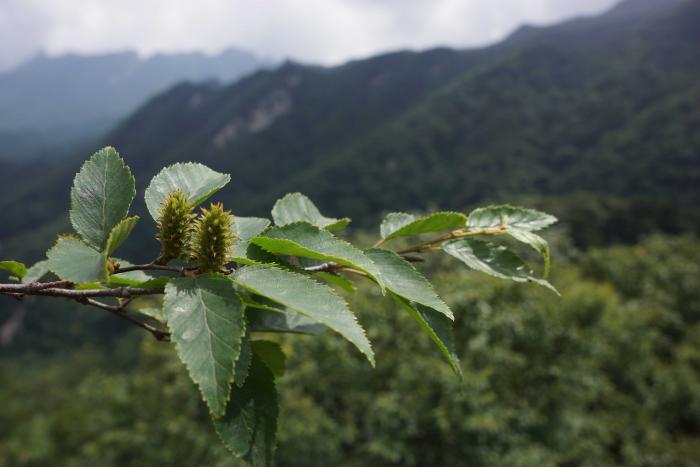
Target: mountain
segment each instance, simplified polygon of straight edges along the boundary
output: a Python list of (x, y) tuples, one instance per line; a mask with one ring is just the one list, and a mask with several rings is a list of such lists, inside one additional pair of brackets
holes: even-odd
[(157, 54), (143, 59), (134, 52), (125, 52), (86, 56), (73, 54), (52, 57), (41, 55), (18, 67), (0, 75), (0, 157), (21, 157), (40, 147), (49, 148), (57, 143), (67, 143), (104, 132), (137, 108), (148, 97), (184, 80), (200, 81), (211, 80), (232, 81), (267, 64), (264, 60), (244, 51), (229, 49), (217, 55), (210, 56), (200, 53)]
[[(700, 227), (700, 134), (700, 79), (700, 1), (627, 1), (599, 17), (579, 18), (552, 27), (524, 27), (500, 44), (476, 50), (435, 49), (419, 53), (395, 52), (330, 68), (287, 63), (276, 69), (258, 72), (228, 86), (181, 84), (156, 97), (115, 128), (97, 147), (108, 144), (117, 147), (135, 172), (141, 195), (149, 179), (164, 165), (183, 160), (196, 160), (233, 175), (233, 181), (220, 198), (239, 215), (266, 215), (277, 196), (289, 191), (304, 191), (331, 215), (350, 215), (360, 227), (375, 225), (383, 211), (416, 209), (461, 209), (490, 200), (529, 200), (536, 205), (546, 204), (567, 223), (576, 241), (632, 241), (648, 230), (681, 231)], [(34, 253), (21, 238), (22, 232), (44, 225), (43, 247), (51, 240), (48, 232), (65, 224), (65, 217), (47, 214), (67, 212), (69, 181), (89, 152), (85, 152), (54, 166), (50, 175), (26, 180), (0, 202), (0, 209), (13, 221), (0, 227), (7, 248)], [(136, 234), (151, 237), (144, 224)]]

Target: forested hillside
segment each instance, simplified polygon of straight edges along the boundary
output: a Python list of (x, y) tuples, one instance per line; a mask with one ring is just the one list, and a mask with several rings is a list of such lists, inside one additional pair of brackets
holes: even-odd
[[(178, 160), (198, 160), (234, 175), (235, 181), (225, 201), (239, 214), (261, 214), (281, 193), (300, 190), (313, 196), (325, 211), (349, 213), (361, 227), (388, 209), (461, 208), (488, 198), (526, 196), (548, 206), (566, 220), (571, 207), (582, 210), (580, 199), (602, 223), (623, 222), (624, 230), (643, 233), (649, 224), (673, 232), (697, 229), (700, 171), (699, 99), (700, 53), (700, 3), (692, 1), (628, 1), (599, 17), (579, 19), (548, 28), (522, 28), (503, 43), (483, 49), (461, 51), (440, 49), (419, 53), (399, 52), (328, 68), (287, 63), (276, 70), (259, 72), (229, 87), (183, 84), (151, 100), (141, 110), (118, 126), (102, 143), (116, 146), (136, 172), (151, 175), (161, 166)], [(12, 222), (0, 227), (0, 234), (9, 246), (19, 245), (11, 239), (37, 224), (62, 225), (55, 213), (65, 211), (69, 181), (90, 148), (21, 183), (9, 181), (0, 208)], [(610, 224), (611, 240), (634, 241), (639, 234), (618, 235)], [(622, 221), (616, 218), (630, 212), (641, 214)], [(576, 238), (581, 245), (593, 240)], [(557, 194), (556, 203), (545, 198)]]

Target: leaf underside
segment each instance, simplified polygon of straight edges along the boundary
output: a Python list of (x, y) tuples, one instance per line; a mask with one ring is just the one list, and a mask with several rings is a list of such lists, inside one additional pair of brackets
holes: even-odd
[(456, 374), (461, 377), (462, 373), (458, 357), (455, 350), (452, 322), (442, 314), (432, 309), (419, 304), (411, 303), (407, 300), (394, 294), (392, 294), (407, 312), (417, 321), (430, 337), (437, 346)]
[(347, 226), (350, 222), (349, 218), (338, 219), (323, 216), (313, 202), (307, 197), (300, 193), (290, 193), (277, 201), (273, 207), (272, 212), (273, 220), (276, 226), (281, 226), (297, 222), (307, 222), (318, 227), (329, 231), (333, 231), (341, 229)]
[(458, 259), (472, 269), (503, 279), (508, 279), (518, 282), (533, 282), (549, 289), (558, 294), (555, 288), (547, 281), (536, 276), (530, 267), (511, 251), (504, 246), (471, 238), (463, 238), (443, 243), (443, 248), (445, 252)]
[(476, 209), (469, 214), (467, 222), (467, 227), (474, 230), (502, 227), (519, 229), (529, 231), (537, 231), (549, 226), (557, 222), (557, 218), (551, 215), (531, 209), (507, 205), (495, 205)]
[(230, 175), (217, 172), (200, 163), (176, 163), (161, 170), (151, 181), (144, 194), (147, 209), (155, 221), (160, 217), (159, 209), (165, 198), (172, 192), (179, 190), (185, 194), (192, 205), (197, 205), (204, 201), (225, 186), (230, 180)]
[(248, 375), (242, 387), (233, 386), (231, 393), (230, 400), (225, 413), (222, 417), (213, 419), (215, 430), (223, 443), (231, 452), (254, 466), (272, 467), (276, 440), (278, 409), (277, 394), (273, 374), (257, 355), (253, 355)]

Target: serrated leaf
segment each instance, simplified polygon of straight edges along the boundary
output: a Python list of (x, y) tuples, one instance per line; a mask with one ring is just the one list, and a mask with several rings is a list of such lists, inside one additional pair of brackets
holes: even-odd
[(314, 335), (322, 334), (327, 328), (315, 320), (295, 311), (287, 309), (280, 309), (265, 305), (246, 301), (248, 322), (251, 332), (275, 332)]
[(506, 233), (515, 239), (532, 247), (542, 255), (544, 260), (544, 276), (545, 280), (549, 276), (550, 264), (550, 252), (548, 242), (541, 237), (533, 232), (517, 229), (509, 229)]
[(190, 203), (196, 205), (204, 201), (225, 186), (230, 180), (230, 175), (217, 172), (201, 164), (188, 162), (189, 163), (176, 163), (161, 170), (151, 181), (145, 192), (145, 201), (149, 212), (154, 220), (158, 220), (160, 207), (164, 199), (172, 192), (179, 190), (186, 194)]
[(251, 342), (251, 348), (254, 354), (261, 359), (273, 374), (276, 381), (284, 375), (286, 367), (286, 356), (278, 343), (265, 340), (255, 340)]
[(26, 266), (22, 263), (16, 261), (10, 260), (5, 261), (0, 261), (0, 270), (8, 271), (19, 279), (23, 278), (27, 272)]
[(306, 196), (300, 193), (290, 193), (277, 201), (273, 207), (272, 211), (272, 215), (275, 225), (280, 226), (298, 222), (307, 222), (318, 227), (329, 231), (333, 231), (341, 229), (347, 226), (350, 222), (349, 218), (338, 219), (323, 216), (313, 202)]
[(394, 238), (455, 229), (465, 227), (467, 216), (461, 213), (455, 212), (438, 212), (420, 218), (404, 213), (391, 213), (387, 215), (381, 225), (380, 230), (382, 239), (389, 240)]
[(245, 333), (244, 305), (230, 280), (223, 275), (215, 274), (209, 274), (194, 277), (173, 278), (166, 286), (163, 308), (169, 330), (179, 356), (187, 368), (192, 379), (200, 388), (203, 397), (214, 417), (223, 415), (227, 404), (234, 375), (234, 364), (240, 353), (242, 339)]
[(248, 325), (246, 335), (242, 341), (240, 354), (235, 364), (234, 377), (234, 382), (237, 387), (242, 387), (247, 379), (250, 369), (252, 358), (252, 351), (250, 343), (250, 330)]
[(518, 282), (533, 282), (551, 290), (558, 294), (555, 288), (547, 281), (536, 276), (532, 269), (515, 254), (504, 246), (471, 238), (462, 238), (443, 243), (443, 248), (445, 252), (458, 259), (473, 269), (499, 278), (512, 280)]
[(547, 227), (557, 222), (557, 218), (551, 215), (531, 209), (508, 205), (494, 205), (476, 209), (469, 214), (467, 222), (467, 227), (471, 230), (477, 230), (504, 227), (508, 229), (512, 228), (527, 231), (536, 231)]
[(332, 289), (306, 276), (272, 267), (252, 266), (246, 266), (236, 271), (233, 280), (248, 290), (283, 305), (333, 329), (355, 345), (368, 359), (374, 367), (374, 355), (370, 344), (363, 329), (359, 324), (343, 299)]
[(140, 216), (133, 216), (125, 218), (121, 221), (111, 230), (105, 248), (107, 256), (109, 256), (126, 240), (138, 221)]
[(260, 358), (253, 355), (249, 374), (242, 387), (233, 386), (230, 401), (223, 417), (213, 420), (215, 429), (223, 444), (235, 455), (242, 458), (255, 467), (260, 466), (269, 467), (273, 465), (276, 437), (278, 409), (277, 394), (273, 375)]
[(49, 269), (62, 279), (77, 283), (84, 282), (98, 281), (106, 279), (108, 274), (106, 257), (104, 253), (99, 252), (82, 241), (73, 237), (60, 237), (56, 243), (47, 253), (49, 264)]
[(392, 294), (394, 297), (402, 306), (422, 327), (438, 347), (456, 374), (461, 377), (462, 373), (458, 357), (455, 351), (453, 331), (453, 323), (442, 314), (428, 307), (423, 306), (419, 304), (413, 304), (399, 296)]
[(43, 278), (49, 271), (49, 264), (48, 260), (43, 260), (36, 263), (29, 268), (28, 268), (26, 273), (23, 277), (22, 280), (23, 283), (29, 283), (36, 282)]
[(332, 261), (367, 273), (383, 287), (383, 281), (380, 273), (376, 266), (363, 252), (349, 243), (334, 236), (330, 233), (305, 222), (299, 222), (279, 227), (273, 227), (265, 231), (264, 235), (253, 238), (252, 242), (270, 253), (293, 256), (299, 256), (327, 261)]
[(253, 217), (242, 217), (234, 216), (231, 225), (231, 229), (235, 236), (232, 254), (232, 261), (243, 263), (257, 263), (248, 256), (255, 256), (248, 251), (251, 239), (263, 232), (271, 223), (268, 219)]
[(380, 235), (382, 239), (385, 239), (394, 232), (414, 221), (417, 217), (409, 213), (398, 212), (387, 213), (380, 226)]
[(388, 289), (398, 295), (410, 301), (424, 305), (442, 314), (451, 320), (454, 320), (454, 315), (444, 301), (440, 299), (428, 280), (408, 262), (393, 251), (381, 249), (369, 249), (365, 253), (378, 267)]
[(135, 195), (135, 181), (130, 170), (114, 148), (107, 147), (94, 154), (89, 160), (85, 162), (76, 176), (71, 191), (71, 200), (70, 219), (72, 226), (85, 242), (100, 251), (104, 249), (111, 231), (127, 214), (131, 203)]
[(349, 293), (354, 294), (357, 290), (354, 284), (349, 280), (339, 275), (331, 273), (325, 272), (315, 272), (313, 277), (319, 278), (329, 283), (337, 286)]

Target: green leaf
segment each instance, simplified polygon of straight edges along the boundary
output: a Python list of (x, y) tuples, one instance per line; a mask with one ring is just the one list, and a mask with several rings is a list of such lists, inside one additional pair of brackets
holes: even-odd
[(409, 213), (398, 212), (387, 213), (380, 226), (380, 235), (382, 239), (385, 239), (398, 230), (414, 221), (417, 217)]
[(462, 373), (458, 357), (455, 351), (452, 322), (442, 314), (428, 307), (423, 306), (419, 304), (412, 304), (403, 298), (396, 295), (392, 294), (402, 306), (422, 327), (438, 347), (456, 374), (461, 377)]
[(509, 229), (506, 233), (515, 239), (532, 247), (542, 255), (544, 260), (544, 276), (545, 280), (549, 276), (550, 264), (550, 253), (549, 246), (546, 240), (534, 233), (529, 231), (517, 229)]
[(133, 298), (130, 302), (127, 308), (129, 311), (139, 313), (154, 319), (162, 323), (167, 322), (163, 310), (163, 296), (147, 295)]
[(248, 322), (251, 332), (275, 332), (314, 335), (321, 335), (327, 328), (316, 321), (295, 311), (287, 309), (280, 309), (256, 303), (252, 304), (246, 301)]
[(271, 371), (277, 380), (283, 376), (286, 368), (286, 356), (282, 350), (280, 344), (275, 342), (264, 340), (255, 340), (251, 342), (251, 346), (253, 353), (259, 357)]
[(461, 213), (455, 212), (440, 212), (417, 218), (409, 214), (403, 213), (391, 213), (386, 216), (380, 227), (380, 232), (382, 239), (387, 240), (400, 237), (447, 230), (451, 230), (465, 227), (467, 216)]
[(130, 170), (114, 148), (108, 147), (97, 152), (87, 161), (83, 165), (79, 173), (75, 176), (71, 194), (70, 220), (73, 227), (85, 242), (99, 250), (104, 249), (111, 231), (127, 214), (131, 203), (135, 195), (135, 181)]
[(188, 162), (189, 163), (177, 163), (163, 169), (153, 178), (145, 192), (145, 201), (149, 212), (155, 221), (160, 217), (159, 209), (163, 201), (171, 192), (179, 190), (186, 194), (189, 202), (193, 205), (200, 204), (222, 188), (230, 181), (230, 175), (217, 172), (201, 164)]
[(280, 226), (298, 222), (307, 222), (318, 227), (329, 231), (333, 231), (341, 229), (347, 226), (350, 222), (349, 218), (338, 219), (323, 216), (318, 209), (310, 199), (301, 193), (290, 193), (277, 201), (272, 210), (272, 215), (275, 225)]
[(256, 261), (248, 257), (252, 256), (248, 250), (251, 239), (255, 237), (261, 233), (269, 226), (270, 222), (268, 219), (253, 217), (242, 217), (234, 216), (231, 225), (231, 229), (235, 236), (232, 254), (232, 261), (243, 263), (256, 263)]
[(277, 394), (273, 375), (260, 358), (253, 355), (249, 374), (242, 387), (233, 386), (230, 401), (223, 417), (213, 420), (215, 429), (223, 444), (235, 455), (242, 458), (255, 467), (259, 466), (272, 467), (276, 440), (278, 409)]
[(4, 270), (9, 272), (15, 276), (19, 279), (23, 278), (27, 272), (26, 266), (22, 263), (15, 261), (10, 260), (6, 261), (0, 261), (0, 270)]
[[(109, 282), (114, 284), (131, 286), (135, 287), (154, 279), (152, 276), (140, 270), (124, 272), (110, 275)], [(120, 267), (124, 267), (133, 266), (130, 262), (120, 259), (114, 259), (119, 263)]]
[(139, 215), (125, 218), (116, 225), (111, 231), (109, 235), (105, 249), (107, 256), (111, 255), (127, 238), (135, 226), (139, 219)]
[(504, 246), (470, 238), (462, 238), (443, 243), (443, 248), (445, 252), (458, 259), (473, 269), (499, 278), (508, 279), (518, 282), (533, 282), (549, 289), (558, 294), (555, 288), (548, 282), (542, 278), (536, 277), (532, 269), (515, 254)]
[(45, 276), (49, 271), (49, 260), (43, 260), (36, 263), (28, 269), (22, 280), (23, 283), (30, 283), (37, 282)]
[(60, 237), (56, 243), (47, 253), (49, 264), (49, 269), (62, 279), (77, 283), (84, 282), (98, 281), (106, 279), (108, 274), (106, 256), (75, 237)]
[(409, 263), (393, 251), (381, 249), (369, 249), (365, 253), (378, 267), (388, 289), (398, 295), (410, 301), (424, 305), (442, 314), (451, 320), (455, 320), (453, 314), (444, 301), (440, 299), (428, 280)]
[(343, 299), (337, 295), (334, 290), (306, 276), (272, 267), (252, 266), (246, 266), (236, 271), (233, 278), (235, 282), (250, 291), (281, 304), (333, 329), (355, 345), (368, 359), (374, 367), (374, 355), (370, 344), (363, 329), (359, 324)]
[(354, 294), (357, 290), (354, 284), (349, 280), (339, 275), (333, 273), (323, 272), (314, 272), (314, 277), (323, 279), (326, 282), (337, 286), (349, 293)]
[(512, 228), (527, 231), (536, 231), (547, 227), (557, 222), (557, 218), (548, 214), (534, 210), (525, 208), (507, 205), (494, 205), (474, 210), (470, 213), (467, 222), (467, 227), (471, 230), (477, 230), (504, 227), (508, 229)]
[(178, 355), (187, 368), (192, 379), (200, 388), (203, 398), (214, 416), (222, 416), (227, 404), (234, 375), (234, 364), (238, 358), (245, 329), (244, 306), (231, 281), (223, 275), (209, 274), (195, 277), (174, 278), (166, 285), (163, 309)]
[(238, 358), (235, 364), (234, 377), (234, 383), (239, 387), (243, 386), (248, 376), (252, 360), (252, 351), (250, 341), (250, 330), (247, 325), (247, 332), (241, 343), (241, 350)]
[[(134, 270), (136, 271), (122, 272), (110, 275), (109, 280), (110, 284), (136, 287), (143, 288), (160, 288), (165, 286), (172, 277), (165, 276), (155, 277), (141, 270)], [(134, 265), (128, 261), (121, 259), (114, 258), (119, 264), (121, 268), (126, 267)]]
[(305, 222), (299, 222), (279, 227), (273, 227), (267, 230), (264, 235), (253, 238), (252, 242), (270, 253), (293, 256), (299, 256), (334, 262), (360, 270), (370, 275), (383, 287), (383, 281), (380, 273), (376, 266), (363, 252), (347, 242), (336, 237), (330, 233)]

